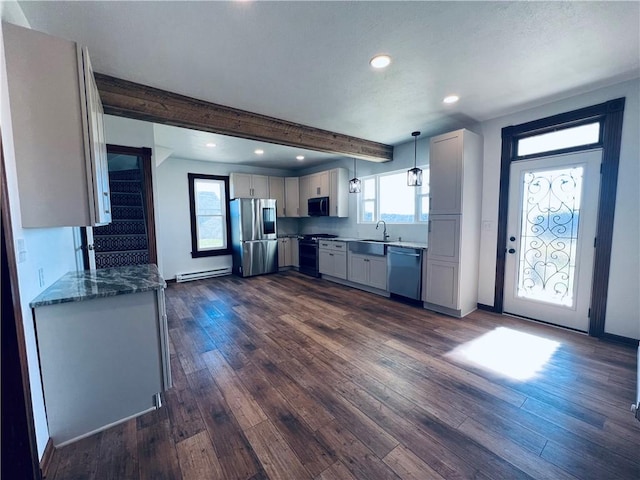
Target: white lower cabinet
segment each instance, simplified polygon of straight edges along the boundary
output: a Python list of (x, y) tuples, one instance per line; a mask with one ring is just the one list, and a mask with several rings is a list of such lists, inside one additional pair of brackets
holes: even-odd
[(278, 268), (294, 267), (298, 267), (298, 242), (297, 238), (292, 238), (287, 237), (278, 239)]
[(427, 277), (426, 282), (425, 301), (429, 303), (454, 310), (460, 310), (459, 283), (458, 279), (459, 273), (459, 264), (455, 262), (449, 262), (433, 260), (428, 260), (426, 270)]
[(321, 241), (319, 247), (319, 273), (342, 279), (347, 279), (347, 266), (346, 243), (344, 242), (328, 241)]
[(292, 262), (292, 266), (296, 268), (299, 268), (299, 242), (297, 238), (290, 238), (290, 242)]
[(348, 280), (357, 283), (382, 290), (387, 290), (387, 264), (385, 256), (364, 255), (349, 252), (349, 259)]

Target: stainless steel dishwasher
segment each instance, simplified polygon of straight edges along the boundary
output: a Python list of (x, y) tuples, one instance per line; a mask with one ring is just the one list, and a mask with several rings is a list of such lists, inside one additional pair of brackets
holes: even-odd
[(422, 250), (419, 248), (413, 248), (387, 245), (387, 269), (388, 289), (390, 293), (417, 300), (421, 299)]

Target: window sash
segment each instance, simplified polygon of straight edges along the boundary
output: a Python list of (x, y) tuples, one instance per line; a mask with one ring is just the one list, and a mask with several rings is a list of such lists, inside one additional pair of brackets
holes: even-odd
[[(420, 187), (410, 187), (406, 185), (406, 170), (387, 172), (362, 178), (363, 192), (359, 195), (358, 204), (358, 223), (363, 224), (374, 224), (381, 220), (385, 220), (388, 224), (420, 224), (428, 222), (428, 212), (423, 215), (422, 208), (423, 197), (429, 197), (429, 167), (420, 166), (423, 170), (423, 185)], [(388, 216), (386, 218), (382, 218), (385, 214), (390, 216), (394, 215), (394, 212), (383, 212), (381, 204), (382, 199), (381, 194), (381, 183), (384, 182), (384, 177), (389, 177), (392, 176), (397, 176), (402, 179), (402, 184), (403, 188), (413, 189), (413, 215), (408, 215), (401, 212), (396, 214), (400, 216), (411, 216), (411, 220), (401, 221), (396, 221), (390, 220)], [(388, 193), (390, 196), (394, 193)]]
[(190, 209), (191, 215), (192, 257), (197, 257), (230, 254), (229, 193), (229, 177), (188, 173), (189, 181)]

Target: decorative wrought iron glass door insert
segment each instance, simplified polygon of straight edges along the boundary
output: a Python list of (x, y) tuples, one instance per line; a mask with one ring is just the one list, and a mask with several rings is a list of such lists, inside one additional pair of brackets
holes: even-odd
[(588, 315), (593, 265), (593, 246), (595, 235), (599, 182), (599, 169), (601, 150), (584, 152), (512, 162), (511, 170), (505, 289), (505, 312), (511, 313), (584, 331), (588, 330)]

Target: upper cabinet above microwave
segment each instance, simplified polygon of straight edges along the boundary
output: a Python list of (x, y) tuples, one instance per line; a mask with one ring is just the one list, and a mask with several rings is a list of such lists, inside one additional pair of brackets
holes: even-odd
[(103, 111), (87, 50), (72, 42), (54, 37), (32, 30), (4, 23), (2, 27), (7, 74), (8, 99), (3, 98), (3, 103), (8, 101), (11, 123), (10, 128), (3, 125), (4, 135), (12, 135), (18, 182), (22, 227), (94, 226), (111, 222), (111, 213), (107, 158), (103, 122)]

